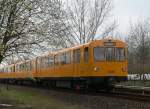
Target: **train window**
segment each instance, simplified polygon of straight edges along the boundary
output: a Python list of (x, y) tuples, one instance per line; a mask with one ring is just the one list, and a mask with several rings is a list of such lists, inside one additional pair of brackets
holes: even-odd
[(54, 61), (52, 56), (49, 56), (47, 60), (48, 60), (48, 63), (47, 64), (49, 67), (53, 66), (53, 61)]
[(45, 57), (41, 57), (41, 68), (45, 68), (46, 67), (46, 63), (45, 65), (46, 61), (46, 58)]
[(78, 49), (74, 51), (74, 63), (80, 63), (80, 49)]
[(44, 63), (43, 61), (44, 65), (44, 68), (47, 68), (47, 64), (48, 62), (47, 57), (44, 57)]
[(89, 51), (87, 46), (85, 49), (84, 47), (84, 61), (87, 63), (89, 59)]
[(10, 68), (9, 66), (7, 69), (8, 74), (9, 73), (11, 69)]
[(26, 71), (31, 71), (31, 62), (27, 62), (26, 65)]
[(10, 68), (10, 72), (13, 72), (13, 68), (11, 66)]
[(25, 63), (23, 63), (23, 71), (27, 71), (27, 64)]
[(16, 66), (15, 71), (18, 71), (18, 65), (15, 66), (15, 68)]
[(59, 65), (59, 59), (58, 55), (55, 55), (55, 64), (56, 66)]
[(30, 71), (31, 71), (33, 67), (33, 63), (31, 62), (29, 63), (30, 67)]
[(40, 69), (41, 68), (40, 59), (41, 58), (37, 58), (37, 69)]
[(40, 67), (42, 70), (43, 66), (43, 61), (42, 63), (43, 58), (42, 60), (43, 57), (41, 57), (40, 60)]
[(23, 68), (23, 64), (20, 64), (20, 69), (22, 72)]
[(114, 48), (110, 47), (107, 47), (106, 50), (106, 60), (109, 61), (114, 61), (115, 53), (114, 52)]
[(71, 55), (68, 51), (67, 53), (62, 53), (64, 54), (60, 55), (60, 59), (61, 65), (67, 64), (71, 63)]
[(123, 48), (116, 48), (116, 59), (117, 61), (121, 61), (125, 60), (125, 49)]
[(19, 71), (21, 71), (21, 63), (19, 66)]
[(66, 54), (64, 53), (60, 55), (60, 61), (61, 65), (62, 65), (66, 64), (65, 59), (66, 61)]
[(19, 69), (19, 65), (15, 66), (17, 67), (17, 71), (21, 70)]
[(68, 52), (66, 54), (66, 64), (70, 64), (71, 62), (71, 54), (72, 53)]
[(26, 63), (23, 63), (22, 65), (23, 69), (21, 70), (26, 71), (27, 68)]
[(105, 60), (105, 48), (101, 47), (95, 47), (94, 50), (94, 60), (97, 61), (101, 61)]

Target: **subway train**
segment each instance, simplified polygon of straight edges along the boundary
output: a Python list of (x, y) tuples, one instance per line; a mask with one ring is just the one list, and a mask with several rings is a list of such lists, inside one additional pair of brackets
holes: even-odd
[(14, 83), (18, 84), (31, 83), (39, 85), (40, 84), (45, 85), (48, 87), (58, 87), (81, 88), (96, 88), (94, 89), (107, 88), (111, 87), (116, 83), (121, 81), (125, 81), (127, 80), (128, 72), (127, 63), (128, 65), (127, 54), (128, 56), (127, 44), (124, 42), (120, 40), (108, 39), (104, 39), (100, 40), (94, 40), (88, 43), (73, 47), (67, 48), (53, 52), (49, 52), (47, 55), (43, 55), (30, 60), (28, 60), (13, 64), (1, 68), (0, 73), (0, 81), (3, 82)]

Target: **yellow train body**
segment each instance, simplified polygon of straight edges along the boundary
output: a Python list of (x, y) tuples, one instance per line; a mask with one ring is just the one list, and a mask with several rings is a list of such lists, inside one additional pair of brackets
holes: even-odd
[[(107, 77), (126, 78), (128, 74), (127, 67), (128, 62), (127, 59), (127, 44), (119, 40), (106, 39), (104, 40), (95, 40), (85, 44), (74, 47), (64, 49), (56, 52), (50, 53), (47, 55), (41, 56), (34, 59), (19, 63), (7, 66), (2, 70), (1, 69), (0, 78), (20, 78), (18, 79), (25, 78), (90, 78), (94, 77), (98, 78)], [(7, 69), (12, 69), (10, 70), (5, 70)]]

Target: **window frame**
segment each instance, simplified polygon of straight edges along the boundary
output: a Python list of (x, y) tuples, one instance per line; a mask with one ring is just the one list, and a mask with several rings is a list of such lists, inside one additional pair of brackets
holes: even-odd
[[(105, 55), (106, 61), (116, 61), (116, 48), (118, 47), (116, 47), (110, 46), (112, 47), (105, 47)], [(108, 49), (109, 48), (113, 49), (112, 50), (112, 52), (111, 56), (112, 56), (111, 60), (107, 60), (107, 55), (108, 51), (107, 53)]]
[[(73, 63), (78, 64), (82, 63), (81, 62), (81, 49), (80, 48), (76, 48), (78, 49), (73, 50)], [(79, 58), (75, 58), (79, 56), (76, 55), (78, 55), (77, 51), (79, 51), (79, 55), (80, 57)], [(78, 61), (78, 59), (79, 59), (79, 60)]]
[[(94, 62), (98, 62), (101, 61), (99, 62), (105, 61), (106, 61), (106, 60), (105, 47), (100, 46), (96, 46), (96, 47), (93, 47), (93, 53)], [(99, 48), (97, 47), (102, 48), (104, 49), (104, 57), (102, 61), (102, 59), (100, 60), (96, 60), (95, 57), (95, 50), (94, 49), (97, 48)]]
[[(53, 67), (54, 65), (54, 56), (50, 56), (52, 55), (48, 56), (47, 57), (47, 67)], [(51, 60), (51, 61), (50, 62), (50, 60)]]
[(59, 60), (60, 56), (61, 55), (57, 54), (55, 55), (54, 56), (54, 64), (55, 66), (59, 66), (60, 61)]
[[(115, 61), (122, 62), (127, 60), (126, 55), (126, 48), (122, 47), (116, 47), (115, 49)], [(117, 53), (116, 49), (117, 51), (119, 49), (123, 49), (124, 51), (123, 55), (124, 53), (124, 59), (122, 60), (121, 61), (119, 57), (119, 61), (116, 57)]]
[(71, 64), (71, 52), (67, 51), (65, 54), (65, 60), (66, 58), (65, 63), (67, 64)]
[[(86, 47), (84, 49), (84, 62), (87, 63), (89, 62), (89, 56), (90, 58), (89, 54), (90, 56), (89, 47)], [(88, 52), (87, 50), (87, 56), (86, 53), (85, 49), (86, 51), (86, 49), (87, 48)]]

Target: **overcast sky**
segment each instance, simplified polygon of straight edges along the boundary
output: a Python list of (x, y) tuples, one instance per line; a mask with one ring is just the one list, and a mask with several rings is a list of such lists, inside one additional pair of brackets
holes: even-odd
[(121, 32), (126, 33), (127, 29), (129, 25), (129, 21), (132, 21), (133, 23), (137, 21), (137, 19), (141, 18), (150, 17), (150, 0), (114, 0), (114, 2), (113, 15), (117, 22), (119, 26), (120, 27), (118, 27)]

